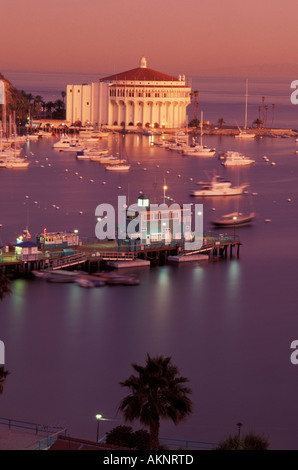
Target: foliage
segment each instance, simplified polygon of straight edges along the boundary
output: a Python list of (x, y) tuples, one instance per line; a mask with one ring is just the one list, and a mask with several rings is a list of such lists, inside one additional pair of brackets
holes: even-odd
[(178, 376), (179, 369), (171, 363), (171, 358), (162, 356), (152, 357), (152, 359), (148, 353), (145, 367), (133, 363), (132, 366), (138, 375), (132, 375), (125, 381), (119, 384), (130, 389), (130, 394), (121, 400), (119, 410), (123, 412), (126, 421), (132, 421), (139, 419), (142, 424), (149, 427), (150, 431), (151, 444), (150, 445), (151, 449), (159, 449), (158, 435), (159, 436), (160, 419), (171, 419), (175, 425), (186, 418), (192, 411), (192, 403), (188, 396), (192, 391), (184, 384), (189, 381), (184, 377)]
[(6, 370), (4, 366), (0, 366), (0, 394), (4, 393), (3, 392), (3, 386), (5, 382), (6, 378), (10, 373), (10, 372)]
[(267, 450), (269, 446), (268, 439), (264, 436), (258, 435), (253, 432), (249, 432), (249, 433), (243, 436), (239, 441), (239, 435), (229, 435), (225, 440), (221, 441), (216, 449), (219, 450)]
[(200, 125), (200, 120), (198, 119), (193, 119), (189, 122), (188, 126), (191, 127), (199, 127)]
[(224, 123), (225, 125), (225, 122), (223, 118), (219, 118), (218, 120), (218, 124), (221, 129)]
[[(46, 103), (41, 96), (38, 95), (34, 97), (31, 93), (27, 93), (23, 90), (19, 91), (0, 73), (0, 79), (5, 83), (5, 96), (7, 116), (14, 112), (15, 114), (17, 125), (24, 125), (28, 116), (39, 119), (41, 117), (45, 118), (50, 117), (62, 119), (65, 119), (65, 106), (64, 99), (67, 93), (62, 92), (63, 101), (58, 99), (54, 103), (50, 101)], [(2, 107), (0, 107), (0, 118), (3, 119), (2, 112)]]
[(133, 432), (133, 428), (129, 426), (117, 426), (107, 433), (105, 441), (107, 444), (114, 445), (131, 449), (146, 450), (150, 449), (150, 437), (149, 433), (145, 430), (141, 429)]
[(2, 301), (5, 297), (7, 295), (11, 294), (10, 283), (10, 281), (7, 276), (0, 272), (0, 301)]
[(263, 121), (258, 118), (253, 122), (253, 126), (257, 126), (255, 127), (260, 128), (263, 126)]

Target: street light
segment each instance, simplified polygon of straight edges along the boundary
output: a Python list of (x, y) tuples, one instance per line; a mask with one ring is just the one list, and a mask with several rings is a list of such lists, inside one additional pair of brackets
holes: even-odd
[(102, 414), (96, 414), (95, 417), (97, 420), (97, 441), (98, 443), (99, 433), (99, 421), (112, 421), (111, 419), (107, 418), (103, 418)]
[(96, 416), (95, 416), (97, 420), (97, 435), (96, 442), (98, 442), (99, 434), (99, 422), (102, 418), (102, 415), (100, 414), (96, 414)]
[(166, 185), (163, 186), (163, 192), (164, 190), (163, 195), (163, 201), (165, 204), (165, 193), (167, 189), (168, 189)]
[(238, 428), (238, 448), (240, 448), (240, 443), (241, 437), (240, 432), (242, 425), (242, 424), (243, 423), (239, 422), (236, 424)]
[(234, 226), (234, 242), (235, 240), (235, 226), (237, 218), (237, 216), (233, 216)]

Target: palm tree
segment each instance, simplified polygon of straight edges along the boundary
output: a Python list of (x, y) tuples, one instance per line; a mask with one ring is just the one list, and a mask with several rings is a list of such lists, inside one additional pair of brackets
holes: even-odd
[(218, 120), (218, 124), (220, 128), (220, 130), (225, 122), (223, 118), (219, 118)]
[(64, 118), (64, 102), (62, 100), (58, 99), (54, 102), (55, 114), (54, 112), (55, 118), (62, 119)]
[(193, 92), (194, 100), (194, 119), (198, 119), (197, 118), (198, 103), (197, 99), (199, 95), (199, 90), (198, 92), (197, 90)]
[(255, 125), (258, 129), (261, 128), (263, 123), (261, 119), (257, 118), (253, 123), (253, 127)]
[(0, 272), (0, 301), (2, 301), (7, 294), (8, 296), (11, 292), (10, 287), (10, 282), (8, 278), (4, 274)]
[(268, 105), (265, 105), (264, 107), (265, 113), (264, 122), (264, 126), (266, 129), (267, 115), (268, 109)]
[(52, 108), (56, 107), (55, 106), (55, 104), (51, 101), (47, 102), (46, 103), (46, 108), (48, 112), (50, 118), (51, 116), (52, 118)]
[(264, 108), (265, 104), (264, 106), (265, 100), (265, 96), (262, 96), (262, 101), (263, 115), (262, 119), (263, 123), (263, 127), (264, 127), (265, 119), (265, 112)]
[(276, 104), (272, 104), (272, 121), (271, 128), (273, 128), (274, 119), (275, 105)]
[(143, 425), (150, 427), (150, 441), (151, 449), (155, 450), (159, 448), (159, 437), (160, 419), (171, 419), (176, 425), (192, 413), (192, 403), (188, 396), (192, 391), (184, 385), (188, 380), (187, 378), (178, 376), (179, 372), (178, 368), (172, 364), (170, 357), (157, 356), (152, 358), (148, 353), (145, 367), (133, 363), (132, 366), (138, 375), (132, 375), (125, 381), (119, 384), (130, 389), (130, 394), (123, 398), (118, 409), (124, 413), (125, 420), (131, 422), (138, 418)]
[(34, 104), (33, 102), (35, 113), (38, 120), (39, 116), (42, 106), (42, 97), (39, 95), (34, 98)]
[(5, 382), (7, 375), (9, 375), (10, 372), (7, 370), (6, 370), (4, 366), (0, 366), (0, 394), (4, 393), (3, 392), (3, 386)]

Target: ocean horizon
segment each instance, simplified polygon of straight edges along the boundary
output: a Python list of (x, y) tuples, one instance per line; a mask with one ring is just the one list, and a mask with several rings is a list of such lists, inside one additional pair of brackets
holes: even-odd
[[(186, 76), (186, 82), (192, 89), (199, 91), (198, 103), (199, 102), (198, 114), (203, 111), (205, 120), (215, 125), (219, 119), (223, 118), (226, 125), (237, 126), (244, 126), (245, 91), (247, 79), (243, 76), (196, 76)], [(298, 108), (290, 102), (293, 90), (290, 85), (295, 78), (294, 74), (292, 78), (280, 77), (249, 77), (248, 82), (248, 126), (251, 127), (253, 123), (259, 116), (258, 106), (262, 106), (262, 97), (266, 98), (263, 104), (268, 106), (267, 117), (267, 127), (294, 129), (298, 128), (297, 117)], [(22, 90), (35, 96), (40, 95), (46, 101), (55, 101), (62, 98), (62, 92), (65, 92), (68, 84), (94, 83), (112, 72), (89, 72), (85, 73), (77, 72), (28, 72), (3, 70), (3, 74), (17, 89)], [(187, 110), (189, 121), (194, 117), (194, 109), (191, 103)], [(275, 107), (273, 112), (273, 103)]]

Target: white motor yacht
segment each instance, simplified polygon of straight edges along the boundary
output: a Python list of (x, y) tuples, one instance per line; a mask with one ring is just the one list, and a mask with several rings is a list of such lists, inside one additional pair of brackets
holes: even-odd
[(209, 196), (227, 196), (238, 195), (243, 194), (244, 189), (249, 185), (245, 183), (239, 186), (232, 186), (231, 182), (219, 176), (215, 176), (210, 182), (200, 182), (196, 183), (201, 186), (199, 190), (194, 190), (189, 194), (192, 196), (200, 196), (204, 197)]
[(230, 151), (228, 151), (224, 153), (225, 160), (223, 163), (224, 166), (246, 166), (255, 163), (255, 160), (249, 158), (238, 152)]

